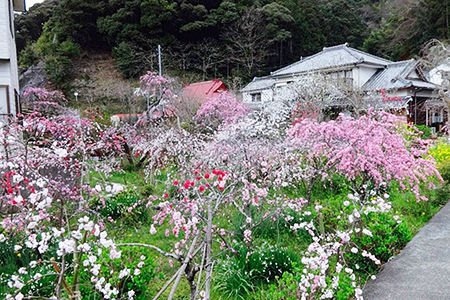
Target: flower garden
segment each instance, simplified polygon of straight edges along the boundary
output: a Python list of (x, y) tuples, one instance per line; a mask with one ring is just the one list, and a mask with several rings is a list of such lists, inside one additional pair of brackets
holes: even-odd
[[(450, 146), (447, 139), (431, 141), (422, 137), (418, 129), (401, 118), (384, 112), (368, 111), (365, 115), (352, 117), (341, 115), (336, 120), (324, 121), (292, 115), (290, 110), (277, 114), (251, 110), (227, 93), (202, 105), (195, 116), (197, 126), (186, 131), (179, 122), (155, 122), (144, 120), (135, 125), (111, 126), (96, 113), (88, 111), (81, 113), (64, 108), (50, 114), (37, 111), (4, 124), (0, 131), (2, 177), (0, 247), (0, 291), (5, 299), (348, 299), (362, 299), (362, 288), (367, 280), (374, 280), (381, 265), (399, 252), (412, 237), (447, 201), (450, 194), (448, 185)], [(141, 79), (150, 93), (156, 93), (168, 82), (151, 73)], [(40, 91), (53, 106), (60, 105), (51, 99), (62, 95)], [(173, 92), (165, 91), (159, 94), (172, 98)]]

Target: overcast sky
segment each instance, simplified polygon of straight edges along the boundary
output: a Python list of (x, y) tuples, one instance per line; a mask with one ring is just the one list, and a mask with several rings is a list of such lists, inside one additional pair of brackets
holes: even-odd
[(33, 6), (34, 4), (43, 2), (43, 0), (25, 0), (26, 6), (26, 8), (27, 10)]

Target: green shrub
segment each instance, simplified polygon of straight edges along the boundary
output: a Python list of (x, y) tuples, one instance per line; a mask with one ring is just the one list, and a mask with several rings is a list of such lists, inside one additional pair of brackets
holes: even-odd
[(52, 56), (47, 58), (45, 62), (46, 63), (45, 67), (45, 71), (49, 80), (57, 87), (60, 89), (70, 76), (72, 72), (72, 68), (73, 66), (72, 62), (68, 57), (64, 56)]
[[(53, 244), (49, 244), (49, 250), (43, 254), (41, 254), (35, 249), (24, 247), (18, 251), (13, 250), (19, 239), (20, 238), (12, 236), (0, 244), (0, 295), (2, 295), (10, 290), (6, 283), (11, 280), (11, 275), (17, 275), (17, 270), (22, 267), (27, 268), (28, 273), (20, 275), (24, 278), (24, 282), (30, 282), (22, 288), (22, 292), (29, 293), (43, 297), (51, 297), (53, 294), (53, 283), (56, 277), (53, 269), (51, 265), (46, 263), (38, 263), (35, 268), (28, 268), (31, 261), (39, 261), (37, 260), (49, 261), (51, 257), (55, 257), (57, 245)], [(38, 273), (45, 275), (38, 281), (32, 280), (34, 275)], [(67, 261), (70, 265), (71, 260), (71, 256), (67, 256)]]
[(128, 43), (122, 42), (117, 46), (113, 48), (113, 57), (116, 61), (117, 66), (120, 71), (125, 78), (130, 78), (137, 77), (142, 74), (145, 70), (146, 64), (144, 60), (144, 55), (138, 51), (135, 47)]
[(28, 68), (36, 64), (39, 60), (39, 53), (37, 49), (37, 47), (35, 43), (31, 43), (33, 44), (27, 44), (27, 46), (20, 52), (19, 59), (19, 65), (22, 67)]
[(100, 212), (103, 217), (110, 217), (116, 220), (120, 220), (122, 223), (135, 225), (141, 223), (146, 223), (149, 219), (149, 212), (146, 207), (146, 204), (142, 200), (141, 196), (137, 194), (137, 192), (133, 190), (126, 190), (108, 198), (104, 199), (104, 207), (102, 202), (97, 198), (91, 205), (92, 208)]
[(425, 125), (419, 125), (415, 124), (414, 126), (419, 130), (420, 130), (420, 137), (423, 139), (430, 139), (432, 137), (431, 132), (431, 128)]
[(445, 160), (438, 163), (437, 167), (442, 177), (446, 183), (450, 183), (450, 158), (449, 160)]
[(217, 266), (214, 284), (214, 289), (222, 294), (226, 298), (242, 298), (247, 294), (255, 289), (256, 286), (274, 281), (278, 277), (282, 276), (284, 272), (292, 271), (293, 262), (297, 260), (297, 256), (287, 248), (279, 247), (265, 243), (250, 250), (246, 247), (238, 244), (235, 248), (238, 252), (234, 259), (228, 259), (220, 261)]
[[(156, 277), (156, 265), (152, 258), (152, 253), (150, 249), (139, 247), (128, 247), (126, 248), (121, 248), (122, 254), (121, 259), (117, 259), (111, 260), (107, 251), (102, 251), (102, 256), (98, 259), (98, 263), (111, 266), (108, 268), (102, 268), (99, 277), (111, 278), (114, 287), (115, 287), (119, 290), (121, 294), (126, 295), (128, 291), (132, 290), (136, 293), (133, 299), (140, 300), (148, 299), (146, 293), (149, 283)], [(80, 284), (80, 291), (83, 299), (91, 300), (98, 299), (103, 299), (91, 284)], [(120, 279), (117, 276), (119, 271), (125, 269), (125, 268), (130, 269), (132, 275), (138, 267), (140, 274), (136, 276), (126, 276)], [(81, 283), (86, 282), (90, 282), (92, 274), (86, 272), (84, 268), (81, 268), (79, 276)], [(68, 276), (68, 282), (72, 281), (71, 276)], [(138, 264), (141, 263), (142, 265), (139, 269)], [(87, 257), (83, 257), (82, 261), (88, 258)]]
[[(361, 232), (353, 234), (352, 241), (357, 245), (360, 250), (365, 250), (374, 255), (383, 263), (388, 261), (388, 259), (397, 254), (406, 244), (412, 238), (412, 234), (406, 224), (399, 218), (396, 220), (391, 213), (370, 213), (366, 215), (364, 213), (362, 217), (364, 224), (364, 228), (369, 230), (372, 232), (373, 236), (366, 235)], [(361, 270), (371, 274), (376, 272), (379, 268), (372, 261), (362, 257), (350, 254), (346, 256), (346, 261), (351, 265), (359, 264)]]

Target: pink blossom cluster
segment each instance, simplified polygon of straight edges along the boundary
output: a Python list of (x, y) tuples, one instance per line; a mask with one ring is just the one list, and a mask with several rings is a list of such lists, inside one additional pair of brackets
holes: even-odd
[(198, 121), (204, 125), (209, 126), (217, 126), (222, 123), (229, 124), (235, 123), (239, 119), (250, 113), (250, 108), (238, 100), (229, 93), (227, 92), (223, 92), (217, 97), (213, 97), (202, 105), (196, 113), (195, 117)]
[(311, 119), (306, 119), (294, 125), (288, 132), (288, 141), (304, 155), (302, 163), (313, 167), (318, 176), (327, 177), (332, 171), (342, 175), (352, 182), (360, 182), (367, 185), (374, 184), (378, 186), (384, 182), (398, 181), (403, 189), (411, 188), (418, 200), (427, 198), (419, 194), (419, 183), (427, 180), (429, 176), (441, 177), (435, 166), (434, 159), (427, 155), (427, 145), (417, 139), (413, 142), (409, 142), (397, 129), (400, 124), (406, 124), (404, 119), (385, 113), (370, 113), (366, 116), (356, 119), (342, 115), (335, 120), (321, 123)]
[(23, 94), (23, 98), (22, 101), (25, 102), (39, 102), (39, 101), (43, 103), (57, 103), (62, 104), (66, 102), (68, 102), (67, 101), (63, 93), (59, 90), (49, 91), (44, 88), (32, 88), (32, 87), (24, 90)]

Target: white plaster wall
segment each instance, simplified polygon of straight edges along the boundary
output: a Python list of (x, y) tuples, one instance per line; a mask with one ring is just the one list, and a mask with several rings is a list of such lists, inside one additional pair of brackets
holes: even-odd
[(353, 69), (353, 83), (355, 87), (359, 88), (363, 86), (377, 71), (379, 69), (361, 66), (358, 66)]
[[(14, 114), (17, 112), (15, 105), (15, 91), (19, 92), (19, 86), (17, 62), (16, 49), (14, 38), (11, 32), (11, 25), (10, 20), (13, 20), (14, 14), (12, 7), (12, 1), (6, 0), (0, 0), (0, 85), (7, 85), (9, 92), (9, 98), (11, 113)], [(6, 107), (1, 107), (0, 111), (6, 111)], [(7, 5), (11, 5), (11, 8)], [(0, 104), (3, 106), (6, 104)]]
[(408, 76), (408, 78), (420, 79), (420, 77), (416, 71), (417, 70), (413, 70)]
[(11, 35), (9, 21), (9, 17), (8, 0), (0, 0), (0, 58), (4, 59), (8, 59), (10, 56), (10, 51), (9, 46), (11, 39)]
[(251, 101), (251, 97), (250, 93), (246, 92), (243, 92), (242, 94), (242, 98), (244, 103), (250, 103)]

